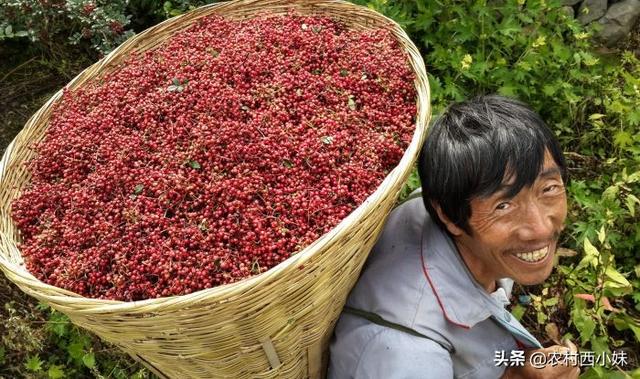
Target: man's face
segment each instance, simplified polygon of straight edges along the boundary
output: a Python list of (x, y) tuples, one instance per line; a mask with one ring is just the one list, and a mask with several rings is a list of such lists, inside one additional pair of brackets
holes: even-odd
[(506, 198), (506, 190), (499, 190), (488, 197), (471, 200), (472, 214), (468, 222), (472, 231), (471, 235), (464, 232), (454, 234), (454, 238), (462, 256), (473, 275), (482, 285), (488, 288), (496, 279), (507, 277), (514, 279), (518, 283), (526, 285), (541, 283), (549, 276), (553, 267), (553, 260), (557, 245), (558, 236), (563, 227), (567, 212), (566, 194), (559, 168), (547, 150), (542, 170), (536, 180), (530, 187), (524, 187), (515, 197)]

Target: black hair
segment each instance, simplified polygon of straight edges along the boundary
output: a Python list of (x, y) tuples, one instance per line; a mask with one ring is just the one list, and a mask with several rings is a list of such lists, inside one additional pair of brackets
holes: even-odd
[(496, 95), (487, 95), (450, 105), (431, 127), (418, 160), (418, 170), (422, 185), (422, 194), (425, 205), (432, 219), (447, 231), (431, 203), (438, 204), (445, 216), (468, 234), (472, 234), (468, 221), (471, 214), (471, 199), (487, 197), (496, 192), (506, 180), (514, 180), (509, 184), (507, 197), (515, 196), (523, 187), (532, 185), (542, 169), (545, 151), (548, 150), (559, 168), (563, 182), (567, 185), (568, 175), (565, 161), (556, 138), (538, 114), (526, 105), (516, 100)]

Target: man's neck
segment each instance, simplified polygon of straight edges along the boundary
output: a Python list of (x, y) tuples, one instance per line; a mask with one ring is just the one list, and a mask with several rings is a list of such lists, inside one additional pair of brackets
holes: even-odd
[(491, 269), (482, 264), (482, 262), (478, 261), (475, 257), (463, 243), (462, 245), (459, 241), (455, 241), (455, 244), (460, 255), (469, 271), (480, 286), (486, 290), (489, 294), (495, 291), (497, 286), (496, 283), (497, 279)]

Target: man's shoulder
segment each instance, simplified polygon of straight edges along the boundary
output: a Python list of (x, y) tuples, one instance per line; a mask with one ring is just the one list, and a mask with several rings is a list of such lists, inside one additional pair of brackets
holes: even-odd
[[(420, 272), (416, 270), (416, 265), (419, 261), (422, 233), (425, 222), (426, 212), (420, 199), (412, 199), (395, 208), (389, 216), (381, 234), (369, 255), (361, 276), (353, 292), (359, 292), (363, 291), (371, 295), (381, 290), (388, 291), (395, 287), (401, 290), (409, 282), (417, 281), (416, 285), (422, 282)], [(369, 297), (366, 293), (361, 297)]]
[(442, 248), (450, 248), (446, 246), (439, 246), (446, 238), (446, 234), (432, 219), (426, 209), (419, 189), (411, 194), (408, 199), (403, 202), (391, 212), (379, 237), (368, 259), (367, 266), (379, 261), (384, 261), (388, 263), (400, 264), (403, 260), (415, 263), (425, 247), (424, 253), (428, 256), (433, 247)]
[(367, 322), (351, 316), (343, 316), (337, 326), (336, 331), (341, 337), (331, 345), (331, 362), (329, 370), (329, 378), (373, 378), (422, 377), (427, 369), (438, 370), (445, 376), (436, 375), (436, 377), (451, 377), (452, 364), (449, 353), (435, 341), (415, 336), (401, 331)]
[(424, 201), (422, 197), (422, 193), (420, 187), (414, 191), (390, 212), (389, 220), (394, 219), (402, 219), (408, 221), (412, 221), (416, 223), (422, 224), (427, 220), (431, 221), (429, 215), (424, 205)]
[(425, 207), (420, 192), (414, 192), (409, 198), (393, 209), (388, 218), (378, 241), (377, 245), (390, 241), (403, 240), (418, 243), (422, 230), (426, 224), (433, 223)]
[(423, 320), (428, 319), (427, 324), (436, 329), (443, 325), (445, 321), (434, 294), (425, 277), (422, 254), (429, 260), (429, 251), (440, 245), (441, 249), (450, 248), (433, 239), (423, 242), (424, 232), (432, 227), (439, 228), (432, 224), (421, 198), (415, 198), (403, 203), (392, 212), (381, 235), (371, 253), (359, 280), (350, 295), (347, 304), (353, 308), (375, 313), (384, 319), (411, 328), (416, 327), (416, 322), (422, 324)]

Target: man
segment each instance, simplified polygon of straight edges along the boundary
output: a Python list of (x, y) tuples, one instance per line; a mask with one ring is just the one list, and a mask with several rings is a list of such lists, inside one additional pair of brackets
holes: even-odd
[[(569, 347), (553, 346), (545, 349), (504, 307), (508, 304), (513, 281), (525, 285), (541, 283), (551, 274), (559, 234), (563, 227), (567, 211), (565, 188), (568, 179), (566, 166), (557, 141), (538, 115), (522, 103), (498, 96), (486, 96), (450, 106), (431, 128), (418, 162), (418, 169), (422, 184), (422, 197), (412, 197), (392, 212), (382, 234), (372, 252), (339, 320), (331, 346), (330, 378), (520, 378), (578, 378), (579, 367), (559, 364), (533, 368), (528, 356), (569, 352)], [(506, 359), (512, 358), (506, 368), (495, 359), (502, 356)]]

